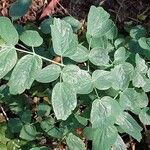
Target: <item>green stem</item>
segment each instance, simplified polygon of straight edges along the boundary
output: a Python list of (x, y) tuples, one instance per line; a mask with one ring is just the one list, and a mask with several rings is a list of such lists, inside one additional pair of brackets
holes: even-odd
[(42, 59), (50, 62), (58, 65), (62, 67), (66, 66), (65, 65), (52, 60), (39, 55), (33, 52), (28, 51), (20, 49), (15, 48), (16, 50), (21, 52), (33, 55), (35, 54)]
[(94, 88), (95, 92), (97, 96), (97, 98), (101, 99), (100, 98), (96, 88)]

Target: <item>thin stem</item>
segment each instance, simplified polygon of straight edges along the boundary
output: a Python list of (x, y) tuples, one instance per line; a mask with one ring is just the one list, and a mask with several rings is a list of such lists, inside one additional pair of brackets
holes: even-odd
[(32, 48), (33, 54), (35, 54), (35, 51), (33, 45)]
[[(90, 51), (91, 48), (92, 38), (91, 36), (90, 38), (88, 50)], [(90, 65), (88, 64), (90, 64), (89, 60), (87, 61), (87, 65), (88, 69), (87, 67), (88, 73), (90, 70)]]
[(101, 99), (100, 98), (96, 88), (94, 88), (95, 92), (97, 96), (97, 98)]
[[(50, 62), (58, 65), (62, 67), (66, 66), (65, 65), (52, 60), (39, 55), (35, 53), (36, 55), (42, 59)], [(24, 50), (15, 48), (16, 50), (21, 52), (33, 55), (34, 53), (35, 52), (31, 52)]]

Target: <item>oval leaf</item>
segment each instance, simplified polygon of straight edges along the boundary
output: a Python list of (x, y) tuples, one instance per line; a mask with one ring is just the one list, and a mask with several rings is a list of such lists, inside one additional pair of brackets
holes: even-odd
[(85, 70), (81, 70), (78, 66), (72, 65), (68, 65), (67, 67), (66, 65), (62, 71), (62, 77), (64, 82), (69, 84), (72, 85), (75, 89), (77, 93), (82, 94), (86, 94), (90, 93), (93, 89), (92, 80), (90, 74), (86, 71)]
[(92, 127), (94, 128), (98, 128), (98, 127), (102, 128), (107, 127), (114, 124), (116, 120), (116, 119), (120, 113), (121, 111), (121, 109), (118, 102), (110, 97), (106, 96), (101, 99), (98, 99), (94, 100), (93, 105), (92, 103), (91, 115), (90, 119), (91, 118)]
[(33, 47), (38, 47), (43, 43), (43, 39), (42, 38), (38, 32), (33, 30), (27, 30), (23, 32), (20, 36), (20, 40), (25, 44), (28, 46)]
[(42, 67), (42, 61), (40, 57), (39, 59), (39, 57), (35, 55), (36, 56), (32, 55), (27, 55), (23, 57), (22, 57), (17, 64), (14, 69), (12, 73), (10, 78), (9, 83), (10, 88), (9, 89), (11, 94), (20, 94), (24, 92), (26, 88), (27, 89), (31, 89), (30, 88), (32, 84), (35, 79), (35, 77), (38, 72)]
[(46, 67), (39, 71), (37, 75), (36, 74), (36, 79), (38, 82), (47, 83), (51, 82), (57, 79), (59, 76), (61, 72), (61, 69), (58, 65), (53, 64), (46, 66)]
[(94, 48), (90, 51), (89, 55), (89, 59), (94, 65), (99, 66), (104, 66), (109, 64), (109, 56), (107, 50), (100, 48), (96, 48), (98, 47)]
[(59, 119), (66, 120), (72, 112), (72, 110), (74, 110), (77, 104), (77, 100), (76, 93), (73, 89), (73, 88), (70, 87), (70, 85), (63, 83), (57, 83), (54, 87), (52, 91), (52, 103), (53, 109), (55, 113), (57, 119)]
[(4, 48), (0, 50), (0, 79), (4, 77), (15, 65), (17, 61), (17, 54), (15, 49), (13, 48)]
[(112, 85), (112, 80), (111, 73), (109, 71), (99, 70), (95, 70), (92, 75), (92, 80), (94, 84), (95, 87), (100, 90), (105, 90), (109, 89)]
[(18, 43), (19, 37), (17, 32), (15, 28), (11, 22), (10, 19), (9, 19), (5, 17), (0, 17), (0, 36), (7, 44), (8, 45), (16, 45)]
[(74, 135), (71, 133), (70, 133), (66, 139), (67, 144), (69, 148), (69, 150), (75, 150), (73, 149), (80, 150), (86, 150), (85, 145), (82, 140), (78, 137)]

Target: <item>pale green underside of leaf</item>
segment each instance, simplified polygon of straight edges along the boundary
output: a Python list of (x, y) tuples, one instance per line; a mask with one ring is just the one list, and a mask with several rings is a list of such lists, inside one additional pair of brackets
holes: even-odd
[(53, 109), (55, 113), (57, 119), (59, 119), (66, 120), (75, 108), (77, 104), (77, 100), (76, 93), (71, 86), (67, 84), (62, 82), (63, 83), (57, 83), (54, 87), (52, 91), (52, 103)]
[(39, 56), (33, 55), (26, 55), (24, 56), (19, 60), (12, 73), (9, 81), (9, 87), (10, 93), (15, 95), (16, 94), (20, 94), (24, 92), (26, 88), (27, 89), (31, 89), (30, 88), (32, 84), (35, 79), (35, 77), (38, 72), (42, 67), (42, 62), (41, 58), (37, 57)]
[(4, 77), (15, 65), (17, 61), (17, 54), (15, 48), (4, 48), (0, 50), (0, 79)]
[(90, 118), (91, 118), (92, 127), (95, 128), (104, 128), (114, 124), (121, 111), (121, 109), (118, 102), (110, 97), (108, 96), (107, 96), (103, 97), (104, 98), (94, 100), (93, 104), (92, 105), (91, 114)]
[(78, 94), (86, 94), (90, 93), (93, 89), (92, 79), (90, 75), (87, 71), (83, 70), (81, 70), (78, 66), (72, 65), (67, 65), (69, 66), (65, 66), (62, 71), (62, 78), (64, 82), (69, 84), (73, 86)]
[(18, 34), (15, 28), (11, 22), (10, 19), (9, 19), (5, 17), (0, 17), (0, 36), (7, 44), (8, 45), (15, 45), (17, 44), (19, 39)]
[(66, 139), (66, 142), (69, 148), (69, 150), (76, 150), (74, 149), (79, 150), (86, 150), (85, 144), (83, 142), (80, 138), (76, 136), (71, 133), (70, 133)]
[(49, 65), (44, 68), (37, 73), (36, 78), (36, 79), (38, 82), (47, 83), (51, 82), (57, 79), (59, 76), (61, 72), (61, 69), (58, 65), (52, 64), (50, 65)]

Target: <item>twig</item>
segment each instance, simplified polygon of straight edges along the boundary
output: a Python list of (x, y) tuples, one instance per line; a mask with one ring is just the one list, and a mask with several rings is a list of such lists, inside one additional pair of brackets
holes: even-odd
[(6, 113), (4, 109), (0, 103), (0, 108), (7, 122), (9, 119), (10, 118), (8, 118)]

